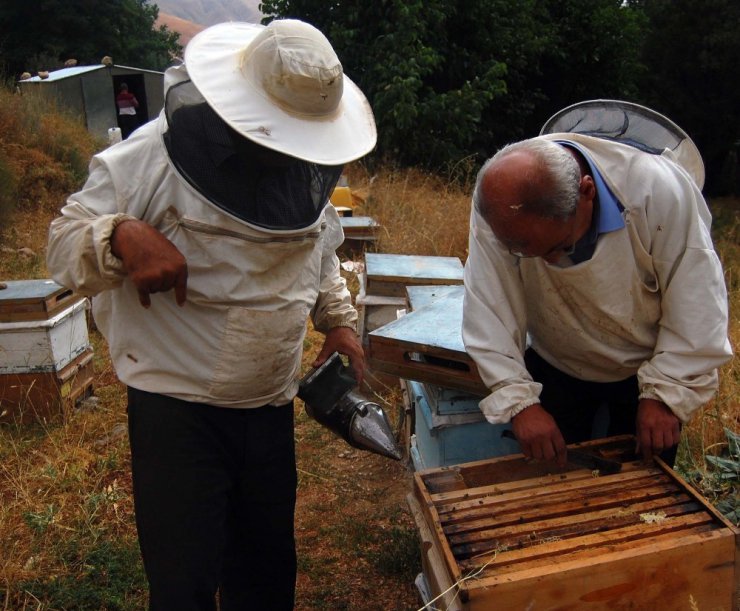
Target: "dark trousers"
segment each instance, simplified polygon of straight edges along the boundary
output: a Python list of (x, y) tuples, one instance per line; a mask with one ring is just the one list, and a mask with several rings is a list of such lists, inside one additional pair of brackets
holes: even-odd
[[(525, 364), (532, 378), (543, 385), (540, 400), (544, 409), (553, 416), (567, 444), (585, 441), (593, 438), (594, 431), (598, 429), (597, 415), (604, 415), (598, 411), (605, 407), (608, 419), (606, 434), (610, 436), (636, 433), (636, 420), (639, 401), (639, 389), (636, 375), (617, 382), (589, 382), (572, 377), (552, 366), (529, 347), (525, 354)], [(674, 464), (677, 447), (663, 452), (660, 457), (670, 465)]]
[(118, 123), (121, 130), (122, 139), (127, 139), (130, 134), (138, 128), (139, 124), (139, 120), (137, 115), (122, 115), (118, 114)]
[(294, 518), (297, 479), (296, 474), (292, 405), (242, 409), (221, 408), (188, 402), (128, 388), (128, 409), (136, 522), (143, 561), (150, 588), (150, 611), (213, 611), (217, 592), (221, 611), (266, 610), (293, 610), (296, 573)]

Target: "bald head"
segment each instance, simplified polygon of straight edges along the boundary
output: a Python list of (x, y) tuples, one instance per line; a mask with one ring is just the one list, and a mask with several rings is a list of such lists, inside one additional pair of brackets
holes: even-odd
[(578, 202), (580, 171), (577, 161), (564, 147), (548, 140), (536, 138), (507, 145), (486, 162), (478, 174), (474, 194), (474, 204), (481, 214), (493, 227), (497, 219), (503, 221), (522, 215), (551, 219), (566, 219), (572, 215)]
[(474, 193), (474, 204), (492, 230), (499, 243), (516, 257), (539, 257), (551, 264), (558, 263), (590, 228), (596, 191), (593, 178), (587, 174), (588, 166), (570, 149), (543, 138), (534, 138), (506, 146), (485, 164), (479, 172)]

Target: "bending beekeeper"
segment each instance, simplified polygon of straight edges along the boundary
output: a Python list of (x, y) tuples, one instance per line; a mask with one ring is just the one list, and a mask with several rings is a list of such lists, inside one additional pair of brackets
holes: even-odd
[[(607, 408), (609, 434), (635, 434), (640, 452), (647, 458), (660, 453), (672, 465), (682, 426), (718, 389), (718, 368), (730, 359), (727, 296), (722, 269), (710, 236), (711, 216), (701, 192), (703, 165), (692, 143), (683, 139), (679, 155), (668, 149), (649, 150), (613, 136), (631, 122), (642, 128), (650, 109), (614, 110), (615, 130), (606, 137), (576, 133), (553, 133), (505, 146), (482, 167), (475, 187), (471, 217), (469, 257), (466, 261), (463, 340), (490, 392), (480, 405), (490, 423), (510, 422), (525, 455), (566, 464), (566, 444), (589, 439), (597, 429), (599, 408)], [(610, 111), (611, 104), (595, 104), (597, 124)], [(577, 113), (573, 125), (583, 127), (588, 115)]]
[(50, 229), (47, 265), (56, 281), (94, 299), (94, 319), (107, 340), (118, 377), (128, 388), (128, 412), (137, 529), (150, 591), (150, 609), (179, 611), (213, 609), (218, 591), (221, 610), (293, 609), (296, 567), (293, 521), (296, 489), (293, 408), (308, 316), (326, 337), (314, 367), (336, 351), (348, 356), (358, 381), (362, 379), (364, 355), (356, 334), (357, 318), (334, 251), (344, 239), (338, 216), (328, 200), (345, 164), (366, 155), (376, 143), (375, 122), (366, 98), (345, 74), (327, 38), (312, 26), (296, 20), (277, 20), (268, 26), (240, 23), (215, 25), (194, 37), (186, 49), (184, 65), (166, 71), (166, 102), (160, 117), (140, 128), (127, 140), (95, 156), (83, 190), (71, 196)]

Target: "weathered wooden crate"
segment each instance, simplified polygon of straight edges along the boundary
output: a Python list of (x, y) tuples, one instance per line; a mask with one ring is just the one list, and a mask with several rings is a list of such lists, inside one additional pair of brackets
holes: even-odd
[(31, 421), (63, 413), (77, 398), (92, 391), (93, 365), (93, 351), (89, 342), (86, 313), (90, 303), (83, 297), (70, 293), (52, 281), (35, 280), (5, 283), (9, 287), (0, 291), (0, 303), (3, 321), (0, 325), (0, 421), (8, 420)]
[(61, 370), (89, 348), (86, 312), (89, 306), (88, 299), (78, 297), (77, 301), (48, 318), (22, 321), (0, 323), (0, 375), (23, 373), (42, 373)]
[(368, 295), (380, 295), (406, 297), (406, 287), (410, 285), (447, 285), (463, 283), (463, 265), (459, 258), (453, 257), (405, 255), (378, 253), (365, 253), (366, 290)]
[(358, 327), (364, 345), (366, 346), (368, 333), (385, 325), (397, 319), (399, 311), (406, 311), (407, 305), (406, 300), (402, 297), (379, 295), (367, 295), (365, 288), (365, 274), (359, 274), (360, 289), (356, 298), (355, 304), (359, 312), (360, 320)]
[(476, 364), (464, 349), (461, 332), (462, 316), (462, 290), (444, 294), (404, 316), (369, 333), (367, 340), (368, 363), (371, 368), (404, 378), (434, 384), (441, 387), (460, 390), (483, 396), (489, 392), (480, 378)]
[(78, 400), (92, 394), (94, 374), (92, 348), (88, 347), (85, 351), (72, 360), (64, 367), (58, 370), (29, 373), (13, 373), (0, 375), (0, 422), (14, 422), (27, 423), (37, 421), (42, 421), (60, 416), (65, 419)]
[(365, 216), (349, 216), (340, 216), (340, 220), (344, 235), (344, 240), (341, 246), (337, 249), (339, 253), (349, 257), (362, 253), (368, 248), (374, 245), (377, 240), (381, 228), (380, 224), (371, 217)]
[(430, 595), (430, 608), (464, 611), (569, 609), (706, 610), (735, 610), (738, 530), (659, 459), (649, 466), (634, 458), (634, 438), (625, 436), (572, 445), (624, 463), (621, 473), (604, 475), (571, 465), (554, 473), (548, 463), (527, 461), (520, 454), (416, 473), (409, 500), (421, 537), (423, 576)]
[(48, 319), (81, 298), (70, 290), (49, 279), (34, 280), (3, 281), (0, 291), (0, 322), (10, 322), (40, 320)]

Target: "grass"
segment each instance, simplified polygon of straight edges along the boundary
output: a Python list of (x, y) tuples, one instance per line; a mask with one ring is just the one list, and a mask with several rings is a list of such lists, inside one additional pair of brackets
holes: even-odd
[[(95, 399), (73, 410), (65, 421), (54, 417), (30, 425), (11, 420), (0, 427), (0, 609), (142, 609), (146, 602), (146, 587), (138, 551), (133, 512), (124, 392), (112, 369), (104, 339), (93, 329), (89, 330), (95, 353)], [(297, 401), (296, 426), (299, 480), (296, 532), (299, 554), (298, 609), (409, 610), (420, 606), (412, 580), (421, 568), (417, 532), (405, 505), (409, 474), (403, 465), (351, 447), (307, 417)], [(13, 177), (7, 221), (0, 228), (0, 280), (47, 277), (44, 261), (47, 227), (69, 193), (75, 190), (84, 176), (80, 163), (98, 146), (79, 124), (0, 89), (0, 173), (10, 171)], [(357, 197), (357, 213), (372, 216), (384, 227), (377, 247), (382, 252), (466, 257), (471, 174), (464, 162), (453, 175), (439, 177), (412, 169), (381, 168), (373, 175), (360, 162), (348, 168), (349, 183)], [(737, 509), (737, 482), (705, 457), (732, 459), (733, 446), (725, 431), (740, 430), (740, 371), (733, 361), (722, 369), (719, 395), (684, 429), (679, 467), (701, 492), (730, 515)], [(712, 202), (716, 247), (723, 261), (730, 297), (731, 343), (740, 346), (740, 200), (725, 199)], [(388, 387), (373, 397), (386, 409), (396, 430), (402, 428), (400, 390)], [(304, 371), (318, 350), (321, 338), (311, 330), (305, 342)], [(357, 291), (356, 278), (347, 276), (352, 290)], [(40, 160), (48, 172), (35, 170)], [(0, 191), (0, 203), (9, 197)]]

